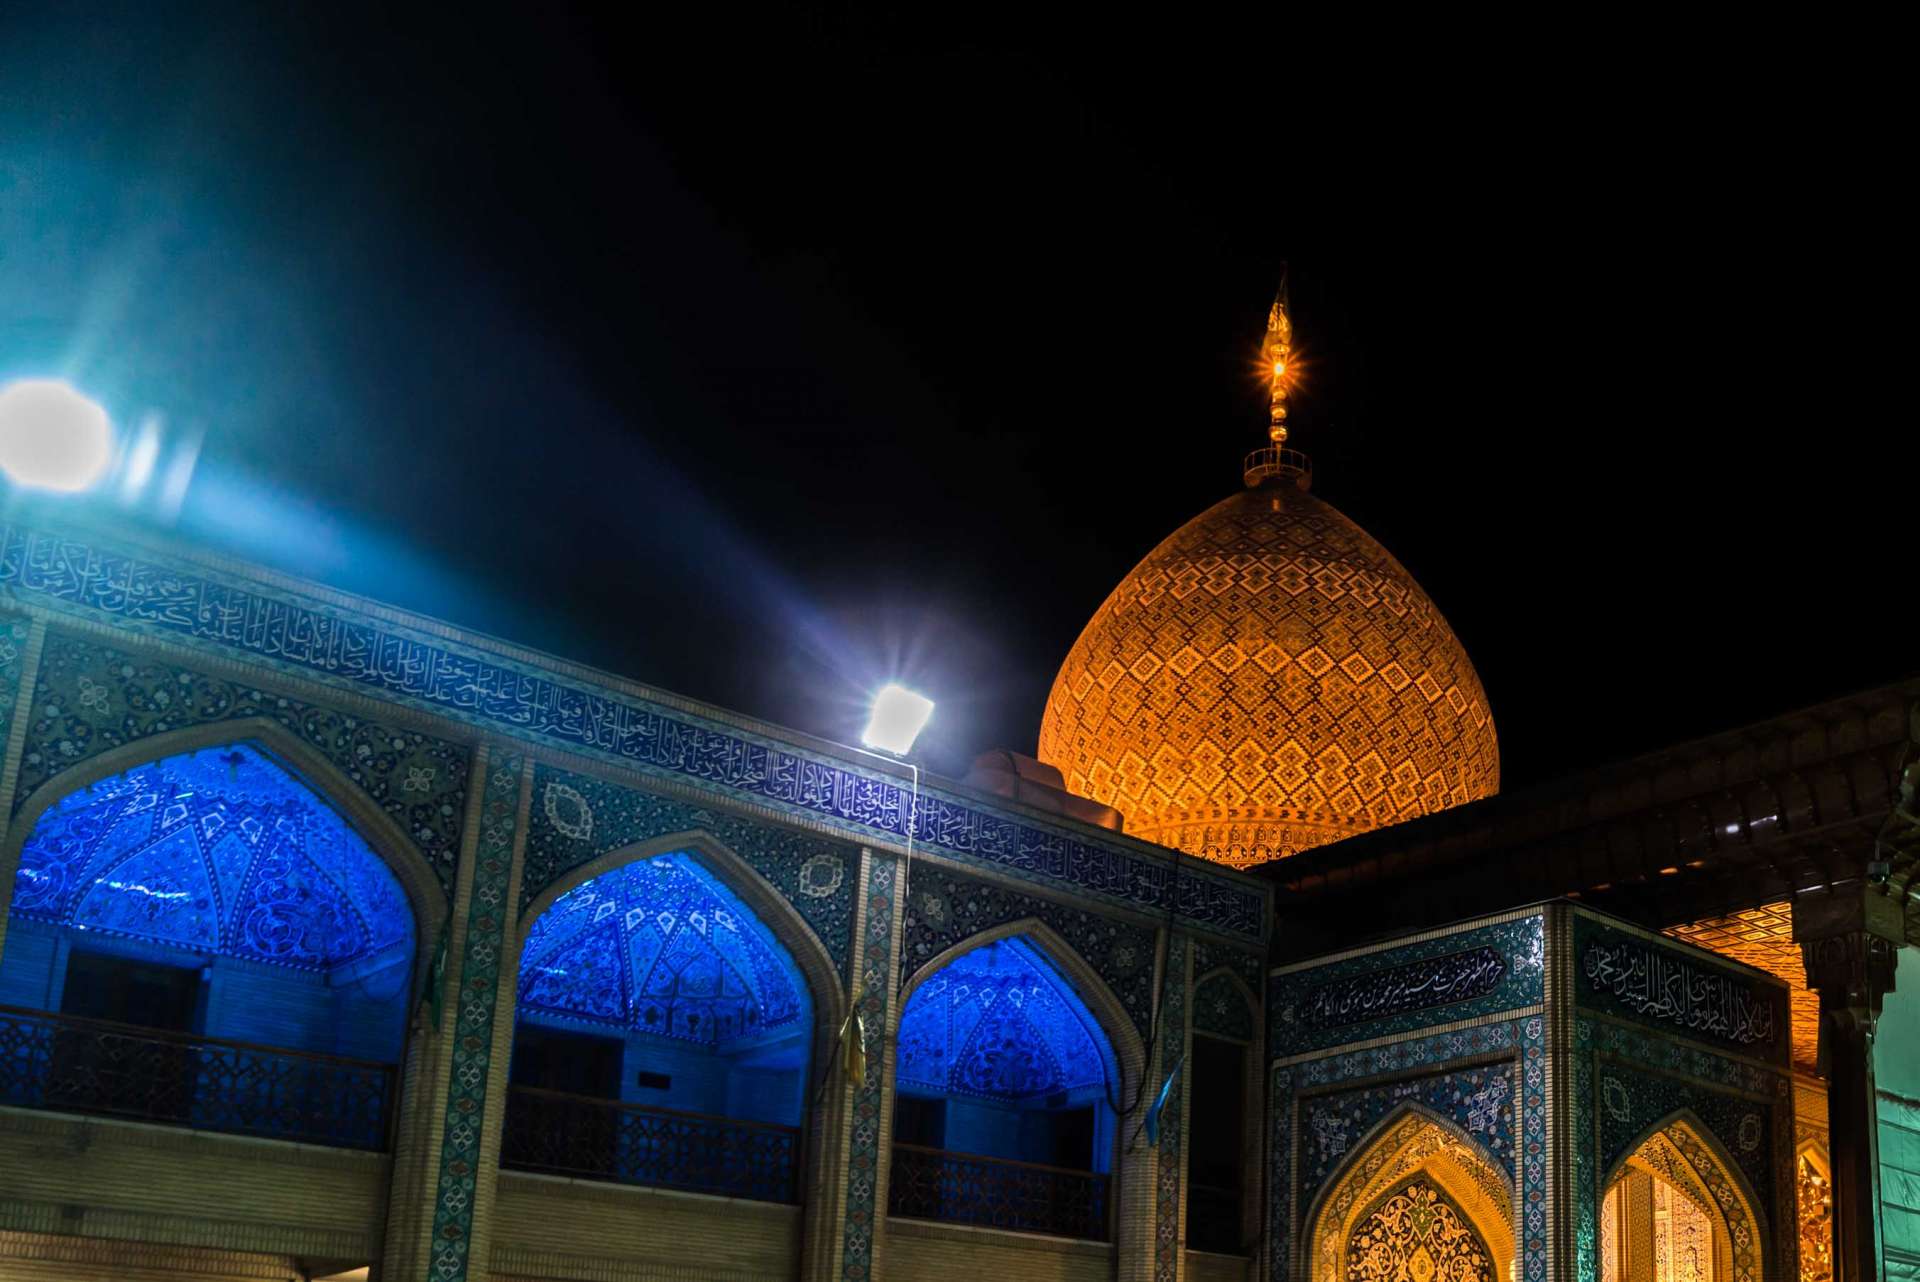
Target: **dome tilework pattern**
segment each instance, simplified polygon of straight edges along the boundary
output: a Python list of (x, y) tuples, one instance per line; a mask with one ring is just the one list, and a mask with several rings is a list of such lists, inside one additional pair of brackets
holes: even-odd
[(1069, 790), (1120, 810), (1128, 833), (1233, 866), (1252, 865), (1493, 794), (1500, 778), (1497, 739), (1481, 684), (1463, 648), (1433, 603), (1385, 548), (1329, 504), (1289, 484), (1270, 483), (1218, 502), (1158, 545), (1106, 599), (1072, 648), (1050, 692), (1039, 738), (1039, 758), (1063, 771)]

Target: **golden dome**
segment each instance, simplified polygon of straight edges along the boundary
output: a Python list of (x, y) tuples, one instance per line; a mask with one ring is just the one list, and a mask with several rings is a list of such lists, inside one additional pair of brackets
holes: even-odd
[(1211, 507), (1158, 545), (1105, 600), (1072, 648), (1052, 687), (1040, 732), (1038, 756), (1064, 773), (1069, 790), (1122, 811), (1127, 832), (1222, 863), (1247, 866), (1489, 795), (1499, 787), (1498, 747), (1482, 686), (1462, 646), (1433, 603), (1387, 550), (1336, 509), (1288, 481), (1299, 468), (1250, 469), (1250, 488)]

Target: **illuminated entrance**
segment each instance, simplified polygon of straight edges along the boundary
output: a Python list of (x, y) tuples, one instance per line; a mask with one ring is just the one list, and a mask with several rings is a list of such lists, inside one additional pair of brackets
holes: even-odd
[(1509, 1282), (1514, 1254), (1511, 1175), (1474, 1142), (1449, 1122), (1411, 1105), (1382, 1122), (1345, 1162), (1318, 1201), (1310, 1217), (1311, 1282)]
[(1750, 1201), (1731, 1172), (1691, 1123), (1675, 1118), (1650, 1134), (1621, 1165), (1606, 1188), (1600, 1216), (1601, 1282), (1762, 1282), (1761, 1239)]

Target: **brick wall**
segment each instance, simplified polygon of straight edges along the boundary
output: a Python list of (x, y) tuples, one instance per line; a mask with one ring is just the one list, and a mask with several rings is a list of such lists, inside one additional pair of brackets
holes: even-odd
[(892, 1218), (887, 1221), (887, 1276), (900, 1279), (973, 1278), (982, 1282), (1109, 1282), (1114, 1272), (1114, 1248), (1108, 1245), (956, 1225)]
[[(386, 1206), (385, 1156), (127, 1122), (0, 1108), (0, 1230), (321, 1258), (371, 1260), (377, 1252)], [(11, 1263), (0, 1265), (0, 1277), (11, 1278)]]
[(492, 1223), (491, 1277), (494, 1282), (522, 1279), (549, 1279), (588, 1282), (759, 1282), (798, 1277), (801, 1213), (798, 1208), (508, 1171), (500, 1176)]
[(123, 1242), (46, 1234), (0, 1232), (0, 1277), (7, 1282), (296, 1282), (302, 1276), (291, 1257)]
[(1183, 1282), (1251, 1282), (1256, 1277), (1253, 1261), (1245, 1257), (1192, 1251), (1186, 1251), (1182, 1276)]

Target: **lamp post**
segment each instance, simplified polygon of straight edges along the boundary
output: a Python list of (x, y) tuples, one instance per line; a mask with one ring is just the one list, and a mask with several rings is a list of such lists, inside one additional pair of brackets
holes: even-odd
[[(876, 757), (888, 757), (907, 765), (912, 775), (912, 788), (905, 826), (905, 852), (899, 888), (899, 902), (905, 906), (912, 858), (920, 782), (920, 765), (906, 758), (918, 736), (930, 718), (935, 706), (932, 701), (895, 683), (889, 683), (876, 692), (861, 739), (866, 748), (854, 749)], [(839, 1034), (846, 1077), (857, 1086), (865, 1081), (867, 1027), (856, 999)], [(827, 1078), (823, 1078), (821, 1090), (825, 1090)]]

